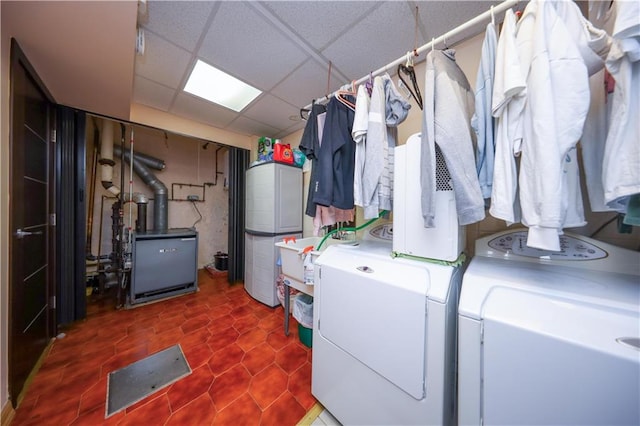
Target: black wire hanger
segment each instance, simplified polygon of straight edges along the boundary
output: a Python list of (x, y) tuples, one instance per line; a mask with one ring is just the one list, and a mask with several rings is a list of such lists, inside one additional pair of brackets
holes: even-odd
[[(414, 68), (412, 65), (408, 64), (407, 65), (399, 64), (398, 66), (397, 73), (399, 78), (408, 90), (417, 103), (420, 109), (423, 110), (423, 102), (420, 90), (418, 85)], [(407, 84), (402, 75), (403, 73), (408, 76), (411, 80), (411, 86)]]
[(310, 113), (311, 110), (309, 109), (304, 108), (300, 108), (299, 115), (300, 113), (300, 117), (303, 121), (307, 121), (309, 117)]

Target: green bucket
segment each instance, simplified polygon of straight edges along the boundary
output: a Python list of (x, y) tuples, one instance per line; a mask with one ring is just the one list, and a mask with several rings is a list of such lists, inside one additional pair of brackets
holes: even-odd
[(310, 348), (312, 347), (312, 329), (310, 328), (305, 327), (298, 323), (298, 328), (299, 338), (302, 343), (306, 346)]

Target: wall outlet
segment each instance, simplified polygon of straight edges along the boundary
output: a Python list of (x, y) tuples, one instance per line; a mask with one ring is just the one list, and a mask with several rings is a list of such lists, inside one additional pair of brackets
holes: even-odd
[(195, 195), (191, 194), (193, 195), (188, 195), (187, 198), (188, 201), (199, 201), (199, 196), (197, 195)]

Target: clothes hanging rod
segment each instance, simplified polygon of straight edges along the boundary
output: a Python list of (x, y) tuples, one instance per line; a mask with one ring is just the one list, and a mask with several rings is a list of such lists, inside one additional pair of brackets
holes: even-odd
[[(418, 56), (439, 44), (451, 39), (457, 35), (486, 21), (490, 21), (492, 17), (504, 12), (510, 8), (514, 7), (524, 0), (504, 0), (506, 1), (492, 7), (488, 10), (472, 19), (451, 30), (416, 49), (415, 56)], [(367, 81), (371, 77), (377, 76), (394, 69), (400, 64), (405, 63), (407, 59), (407, 54), (374, 71), (358, 80), (354, 81), (353, 85), (359, 85)], [(332, 98), (341, 88), (323, 97), (316, 99), (314, 103), (322, 103)], [(303, 108), (310, 111), (312, 103)]]

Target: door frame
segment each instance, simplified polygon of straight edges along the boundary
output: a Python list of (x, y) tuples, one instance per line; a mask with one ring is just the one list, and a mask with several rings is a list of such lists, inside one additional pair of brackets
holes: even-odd
[[(10, 64), (9, 127), (9, 225), (8, 277), (9, 281), (8, 296), (8, 317), (9, 321), (8, 330), (8, 382), (10, 398), (14, 409), (18, 406), (23, 397), (29, 383), (42, 360), (46, 350), (42, 354), (27, 378), (22, 388), (18, 390), (12, 373), (13, 351), (15, 340), (13, 329), (11, 325), (15, 314), (13, 310), (13, 292), (15, 273), (13, 269), (15, 242), (14, 233), (17, 215), (13, 182), (14, 168), (13, 160), (14, 156), (14, 111), (15, 89), (15, 73), (18, 67), (23, 67), (26, 71), (27, 75), (38, 88), (48, 103), (47, 121), (48, 159), (48, 191), (47, 214), (50, 220), (55, 212), (55, 189), (53, 184), (55, 177), (55, 143), (51, 143), (55, 137), (55, 101), (16, 40), (12, 37), (11, 42)], [(56, 236), (55, 229), (55, 223), (49, 220), (46, 227), (47, 273), (47, 282), (46, 295), (47, 299), (46, 326), (46, 332), (48, 340), (54, 335), (57, 327), (55, 313), (55, 290), (56, 286), (55, 277), (56, 258), (55, 247)]]

